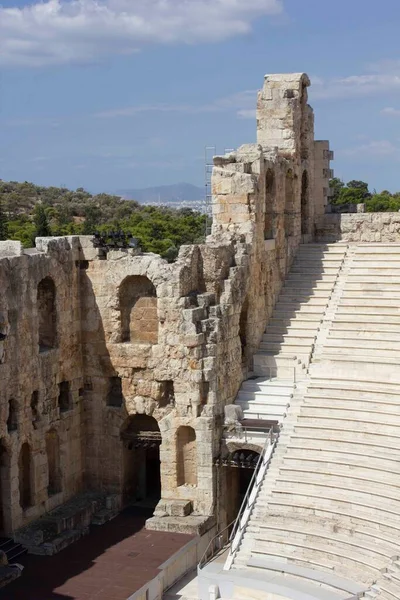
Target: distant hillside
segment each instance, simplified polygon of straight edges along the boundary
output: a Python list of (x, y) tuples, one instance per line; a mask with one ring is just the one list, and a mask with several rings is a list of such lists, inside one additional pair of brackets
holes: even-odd
[(186, 183), (178, 183), (170, 185), (152, 187), (139, 189), (122, 189), (117, 191), (116, 193), (126, 199), (130, 199), (135, 200), (141, 203), (156, 202), (167, 203), (181, 201), (199, 201), (203, 199), (204, 195), (204, 191), (202, 188)]

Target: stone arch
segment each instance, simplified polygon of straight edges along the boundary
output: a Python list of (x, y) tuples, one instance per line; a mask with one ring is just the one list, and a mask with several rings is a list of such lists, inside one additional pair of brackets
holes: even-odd
[(301, 231), (302, 235), (310, 234), (309, 211), (309, 182), (308, 173), (305, 169), (302, 175), (301, 198)]
[(156, 290), (153, 284), (147, 277), (136, 275), (124, 279), (119, 288), (119, 303), (121, 318), (121, 342), (140, 343), (147, 343), (156, 344), (158, 341), (158, 330), (157, 299)]
[(295, 204), (294, 185), (294, 176), (293, 172), (290, 168), (286, 173), (285, 182), (285, 231), (286, 237), (291, 237), (294, 233)]
[(18, 428), (18, 404), (16, 400), (14, 399), (10, 399), (8, 405), (7, 431), (10, 433), (17, 430)]
[(10, 531), (11, 527), (11, 453), (2, 440), (0, 440), (0, 533), (6, 533)]
[(137, 501), (146, 500), (156, 504), (161, 496), (160, 453), (161, 435), (158, 423), (155, 418), (144, 414), (136, 414), (128, 417), (121, 427), (121, 438), (123, 445), (123, 473), (122, 492), (124, 505)]
[(29, 445), (26, 441), (21, 448), (18, 461), (19, 479), (19, 502), (22, 509), (24, 510), (32, 506), (33, 502), (32, 483), (32, 463), (31, 450)]
[(273, 239), (275, 236), (275, 225), (274, 221), (275, 217), (275, 200), (276, 192), (275, 177), (274, 173), (272, 169), (268, 169), (266, 173), (265, 184), (265, 207), (264, 230), (264, 239)]
[(62, 491), (62, 481), (60, 463), (60, 443), (58, 433), (53, 429), (52, 429), (46, 433), (46, 450), (48, 469), (48, 496), (54, 495)]
[(192, 485), (197, 485), (197, 455), (196, 434), (193, 428), (189, 426), (180, 426), (177, 431), (176, 441), (177, 449), (177, 485), (179, 486), (187, 484)]
[(39, 349), (41, 353), (56, 346), (57, 328), (56, 299), (56, 288), (53, 279), (49, 277), (47, 277), (40, 281), (37, 290), (38, 329), (39, 343)]

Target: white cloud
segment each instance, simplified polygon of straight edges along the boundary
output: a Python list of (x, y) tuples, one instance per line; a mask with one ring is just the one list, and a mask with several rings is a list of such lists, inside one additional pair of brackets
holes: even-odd
[(122, 117), (135, 117), (145, 113), (169, 113), (196, 114), (218, 112), (235, 112), (239, 118), (255, 118), (256, 110), (257, 90), (247, 90), (224, 97), (203, 105), (173, 104), (151, 104), (122, 107), (110, 109), (96, 113), (93, 116), (97, 118), (108, 119)]
[(280, 13), (283, 8), (283, 0), (47, 0), (25, 5), (20, 8), (0, 8), (0, 65), (11, 66), (38, 66), (79, 62), (89, 62), (111, 54), (129, 54), (137, 51), (147, 44), (192, 43), (220, 41), (238, 35), (247, 34), (251, 29), (252, 22), (257, 18)]
[(381, 114), (388, 116), (400, 117), (400, 109), (396, 109), (392, 107), (386, 107), (381, 110)]
[(400, 148), (396, 146), (389, 140), (372, 140), (367, 143), (343, 150), (342, 153), (348, 156), (358, 156), (362, 158), (367, 156), (372, 157), (393, 157), (397, 159), (400, 158)]
[(372, 95), (378, 93), (385, 93), (400, 90), (400, 60), (386, 60), (368, 66), (368, 73), (352, 75), (346, 77), (323, 79), (319, 77), (315, 77), (311, 78), (312, 85), (310, 89), (310, 95), (311, 99), (327, 99), (348, 98)]

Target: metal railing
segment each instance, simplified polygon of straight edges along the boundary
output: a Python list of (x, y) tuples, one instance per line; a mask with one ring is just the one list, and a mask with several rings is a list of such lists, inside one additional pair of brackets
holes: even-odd
[(198, 565), (198, 570), (200, 570), (209, 562), (230, 542), (230, 549), (228, 557), (223, 570), (229, 569), (232, 563), (242, 537), (255, 501), (273, 452), (279, 433), (274, 433), (273, 429), (271, 428), (264, 446), (256, 466), (245, 496), (236, 519), (215, 535), (210, 541)]
[(230, 532), (235, 522), (235, 520), (228, 525), (223, 529), (216, 534), (210, 541), (198, 565), (198, 569), (200, 570), (219, 552), (228, 544), (230, 537)]
[(258, 494), (275, 447), (279, 433), (274, 433), (273, 429), (271, 429), (267, 438), (251, 480), (234, 525), (232, 532), (229, 537), (230, 545), (230, 550), (223, 570), (228, 570), (232, 564), (235, 556), (238, 549)]

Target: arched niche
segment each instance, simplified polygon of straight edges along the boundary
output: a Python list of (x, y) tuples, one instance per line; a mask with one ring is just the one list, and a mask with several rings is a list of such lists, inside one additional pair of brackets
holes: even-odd
[(294, 176), (293, 172), (290, 168), (286, 173), (285, 182), (285, 233), (286, 237), (291, 237), (294, 233), (295, 206), (294, 185)]
[(266, 173), (265, 182), (265, 207), (264, 230), (264, 239), (273, 239), (275, 234), (275, 225), (274, 221), (275, 217), (275, 198), (276, 194), (275, 181), (275, 177), (274, 173), (272, 169), (268, 169)]
[(17, 431), (18, 427), (18, 404), (16, 400), (14, 399), (10, 399), (8, 403), (8, 408), (7, 429), (8, 433), (12, 433), (13, 431)]
[(31, 450), (29, 445), (26, 441), (22, 446), (20, 451), (18, 463), (19, 477), (19, 502), (22, 509), (24, 510), (33, 505), (32, 476), (32, 463)]
[(40, 281), (37, 290), (38, 329), (39, 345), (39, 351), (43, 352), (56, 346), (57, 338), (57, 325), (56, 302), (56, 290), (54, 282), (49, 276)]
[(308, 174), (306, 170), (302, 173), (301, 201), (301, 231), (302, 235), (310, 234), (309, 209), (309, 183)]
[(119, 290), (119, 304), (121, 316), (121, 342), (157, 344), (158, 340), (158, 327), (157, 300), (156, 289), (150, 280), (144, 276), (128, 276), (121, 284)]
[(58, 434), (55, 430), (51, 430), (46, 433), (46, 450), (48, 469), (48, 496), (54, 495), (62, 491), (62, 481), (60, 463), (60, 443)]
[(195, 430), (189, 426), (182, 426), (178, 428), (177, 435), (177, 486), (186, 485), (197, 485), (197, 458), (196, 435)]
[(155, 506), (161, 496), (160, 455), (161, 434), (156, 418), (142, 414), (129, 416), (121, 428), (121, 439), (123, 446), (123, 473), (122, 492), (124, 505), (144, 500), (152, 502)]

